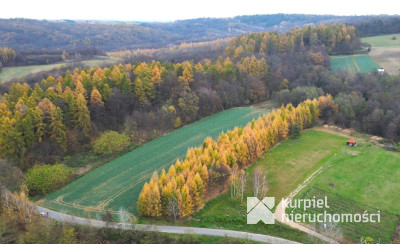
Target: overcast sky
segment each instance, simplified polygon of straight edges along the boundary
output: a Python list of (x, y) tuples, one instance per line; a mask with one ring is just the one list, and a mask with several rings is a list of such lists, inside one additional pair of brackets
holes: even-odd
[(106, 0), (65, 0), (61, 1), (55, 0), (2, 0), (0, 14), (0, 18), (13, 18), (18, 17), (40, 19), (65, 19), (116, 20), (163, 21), (169, 21), (181, 19), (187, 19), (203, 17), (232, 17), (240, 15), (286, 13), (319, 14), (350, 15), (393, 14), (400, 14), (399, 8), (393, 4), (397, 1), (390, 0), (370, 1), (340, 0), (332, 0), (328, 1), (320, 0), (239, 0), (233, 0), (229, 1), (223, 0), (201, 0), (195, 1), (185, 0)]

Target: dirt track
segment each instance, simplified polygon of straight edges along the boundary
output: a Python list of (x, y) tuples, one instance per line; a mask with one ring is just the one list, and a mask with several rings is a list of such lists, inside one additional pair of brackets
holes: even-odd
[[(282, 201), (281, 201), (275, 209), (274, 218), (278, 221), (288, 225), (289, 226), (304, 232), (308, 234), (316, 237), (328, 243), (333, 244), (337, 244), (338, 242), (324, 235), (319, 233), (305, 225), (300, 224), (292, 221), (287, 218), (285, 214), (286, 211), (286, 207), (284, 205)], [(322, 166), (305, 180), (302, 184), (297, 187), (294, 191), (289, 194), (288, 199), (291, 199), (296, 196), (298, 192), (300, 192), (303, 188), (307, 186), (313, 178), (323, 170), (323, 166)]]

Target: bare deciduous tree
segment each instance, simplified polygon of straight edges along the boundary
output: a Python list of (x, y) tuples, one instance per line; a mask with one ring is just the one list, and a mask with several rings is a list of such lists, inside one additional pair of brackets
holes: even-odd
[(241, 196), (241, 202), (243, 202), (244, 193), (245, 185), (247, 180), (247, 176), (244, 170), (242, 170), (239, 172), (238, 181), (238, 192)]
[(339, 242), (344, 240), (343, 237), (343, 233), (341, 228), (338, 223), (334, 222), (329, 222), (325, 223), (321, 223), (319, 227), (320, 231), (325, 235)]
[(231, 180), (230, 178), (231, 184), (231, 198), (235, 197), (236, 196), (238, 192), (237, 193), (238, 183), (238, 174), (239, 170), (237, 166), (234, 166), (231, 171)]
[(121, 207), (118, 212), (118, 219), (120, 223), (128, 223), (130, 222), (130, 218), (128, 214), (123, 207)]
[(169, 215), (174, 217), (174, 220), (176, 220), (179, 215), (179, 209), (178, 200), (175, 195), (171, 195), (173, 196), (171, 197), (168, 205), (168, 213)]
[(258, 167), (254, 169), (253, 178), (253, 188), (254, 196), (257, 197), (261, 197), (265, 196), (266, 193), (268, 188), (267, 185), (267, 174), (262, 172), (261, 168)]

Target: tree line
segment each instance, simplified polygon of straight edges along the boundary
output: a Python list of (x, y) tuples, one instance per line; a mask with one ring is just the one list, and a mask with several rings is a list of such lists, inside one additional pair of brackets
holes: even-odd
[[(226, 51), (231, 55), (236, 56), (240, 55), (243, 51), (254, 53), (271, 55), (277, 52), (286, 52), (305, 51), (306, 47), (314, 47), (323, 45), (323, 46), (329, 54), (336, 52), (346, 52), (359, 49), (361, 43), (357, 36), (356, 27), (337, 24), (331, 26), (319, 25), (292, 29), (283, 34), (280, 34), (276, 32), (252, 33), (231, 39)], [(323, 60), (320, 61), (313, 57), (315, 63), (323, 64)]]
[(398, 16), (374, 16), (369, 19), (370, 20), (359, 21), (355, 22), (354, 25), (357, 29), (360, 37), (365, 37), (378, 35), (391, 34), (395, 34), (400, 32), (400, 17)]
[(6, 48), (0, 48), (0, 73), (3, 66), (9, 66), (13, 64), (16, 58), (16, 53), (14, 49), (5, 47)]
[[(268, 149), (289, 136), (293, 131), (293, 126), (298, 126), (303, 129), (313, 126), (319, 116), (320, 108), (319, 104), (324, 104), (332, 97), (320, 97), (319, 100), (307, 100), (295, 107), (290, 104), (250, 122), (243, 128), (235, 128), (222, 134), (214, 141), (211, 137), (206, 138), (201, 146), (188, 149), (185, 160), (179, 160), (167, 170), (162, 169), (160, 177), (155, 171), (149, 183), (145, 183), (137, 201), (138, 211), (141, 216), (151, 217), (184, 218), (203, 206), (207, 198), (213, 195), (213, 193), (222, 191), (230, 178), (239, 177), (244, 174), (237, 169), (244, 169), (263, 155)], [(254, 196), (262, 197), (263, 190), (257, 189)], [(322, 109), (330, 108), (327, 106)]]
[(302, 99), (314, 96), (326, 92), (332, 94), (334, 101), (337, 106), (335, 110), (325, 117), (326, 123), (334, 123), (344, 128), (352, 128), (359, 132), (377, 135), (385, 138), (390, 142), (398, 142), (400, 138), (400, 104), (397, 98), (400, 94), (400, 76), (382, 76), (376, 73), (351, 75), (347, 73), (331, 74), (327, 71), (323, 71), (316, 76), (316, 79), (320, 81), (319, 87), (298, 86), (276, 92), (273, 97), (277, 102), (282, 104), (293, 103), (295, 104)]

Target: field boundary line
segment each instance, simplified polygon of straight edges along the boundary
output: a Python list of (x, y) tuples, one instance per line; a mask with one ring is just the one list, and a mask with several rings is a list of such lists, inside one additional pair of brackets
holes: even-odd
[(352, 56), (352, 61), (355, 68), (357, 72), (361, 72), (360, 68), (357, 63), (354, 56)]

